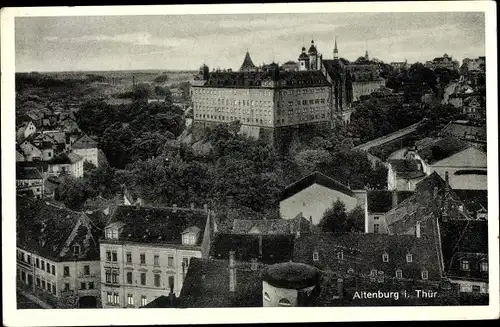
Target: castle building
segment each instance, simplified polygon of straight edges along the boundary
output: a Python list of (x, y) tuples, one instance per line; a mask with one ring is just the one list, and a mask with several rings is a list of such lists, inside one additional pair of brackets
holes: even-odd
[(447, 54), (446, 53), (441, 57), (437, 57), (435, 58), (431, 61), (427, 61), (425, 65), (428, 68), (433, 69), (440, 68), (444, 68), (452, 70), (458, 70), (459, 68), (459, 62), (455, 60)]
[(255, 67), (248, 51), (238, 73), (229, 70), (210, 72), (207, 66), (203, 65), (194, 80), (192, 96), (194, 119), (194, 126), (210, 127), (223, 123), (238, 121), (242, 124), (241, 132), (249, 136), (260, 138), (269, 135), (275, 136), (276, 129), (296, 127), (302, 124), (331, 123), (336, 116), (341, 116), (343, 111), (347, 109), (352, 98), (349, 82), (349, 78), (344, 65), (340, 59), (324, 60), (312, 40), (308, 51), (303, 47), (296, 66), (289, 62), (286, 70), (275, 63), (259, 67)]

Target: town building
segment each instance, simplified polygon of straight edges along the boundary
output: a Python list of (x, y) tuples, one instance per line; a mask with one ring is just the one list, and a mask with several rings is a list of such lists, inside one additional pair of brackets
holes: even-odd
[(416, 184), (426, 177), (426, 173), (424, 172), (423, 167), (420, 161), (415, 159), (389, 159), (387, 164), (388, 170), (387, 189), (391, 191), (393, 190), (402, 191), (414, 191)]
[(407, 69), (409, 66), (407, 61), (406, 58), (404, 62), (391, 62), (390, 65), (395, 69), (399, 71)]
[(367, 50), (365, 56), (359, 58), (354, 62), (349, 63), (347, 68), (351, 77), (352, 87), (352, 101), (359, 101), (362, 96), (369, 95), (385, 86), (385, 80), (380, 75), (380, 68), (379, 64), (370, 60), (368, 54)]
[(464, 99), (462, 105), (462, 113), (468, 118), (474, 120), (479, 120), (486, 121), (486, 101), (485, 97), (479, 96), (471, 96)]
[(345, 204), (347, 213), (358, 206), (365, 212), (365, 222), (368, 215), (367, 202), (367, 190), (352, 190), (348, 187), (319, 172), (313, 172), (307, 176), (287, 186), (283, 192), (280, 202), (280, 214), (283, 219), (294, 219), (300, 212), (307, 219), (311, 220), (313, 225), (317, 225), (321, 220), (325, 212), (332, 207), (334, 202), (339, 200)]
[(397, 206), (401, 202), (414, 193), (410, 191), (400, 191), (394, 190), (390, 191), (384, 190), (370, 190), (367, 192), (368, 208), (368, 219), (365, 225), (365, 233), (369, 233), (382, 234), (387, 233), (387, 230), (385, 217), (386, 213)]
[(44, 179), (42, 173), (35, 167), (16, 167), (16, 188), (17, 194), (27, 194), (36, 198), (42, 198), (44, 193)]
[(83, 160), (92, 163), (95, 167), (99, 167), (98, 154), (98, 146), (97, 142), (85, 134), (71, 144), (71, 151), (79, 156), (83, 157)]
[(268, 138), (278, 129), (293, 127), (303, 124), (330, 123), (337, 116), (341, 117), (352, 101), (352, 87), (349, 83), (350, 76), (341, 60), (336, 57), (332, 60), (323, 60), (312, 40), (308, 52), (304, 46), (298, 60), (298, 69), (280, 69), (279, 65), (274, 63), (260, 67), (255, 66), (247, 52), (239, 73), (230, 70), (210, 72), (206, 64), (201, 68), (192, 85), (192, 94), (194, 126), (210, 127), (219, 124), (239, 120), (242, 124), (241, 130), (244, 134), (258, 138)]
[(485, 60), (485, 56), (479, 56), (478, 58), (474, 58), (474, 59), (467, 58), (463, 59), (463, 60), (462, 64), (466, 67), (467, 71), (485, 71), (485, 64), (486, 64)]
[(18, 286), (24, 290), (33, 293), (53, 307), (60, 308), (91, 307), (95, 308), (100, 307), (100, 269), (98, 237), (102, 226), (84, 213), (73, 211), (24, 196), (18, 196), (17, 201), (17, 217), (16, 221), (17, 239), (17, 270)]
[(406, 155), (406, 158), (420, 161), (422, 168), (426, 175), (430, 175), (433, 172), (437, 172), (443, 179), (447, 171), (450, 177), (450, 184), (453, 189), (487, 189), (487, 157), (486, 153), (455, 137), (448, 136), (436, 140), (429, 144), (419, 149), (409, 149)]
[(72, 153), (68, 153), (64, 152), (56, 156), (48, 161), (48, 167), (47, 174), (53, 176), (57, 177), (65, 173), (77, 178), (83, 177), (83, 166), (84, 158), (78, 154)]
[(446, 53), (441, 57), (437, 57), (435, 58), (431, 61), (427, 61), (425, 65), (425, 67), (432, 69), (440, 68), (444, 68), (452, 70), (458, 70), (459, 68), (459, 62), (455, 60), (447, 54)]
[(297, 71), (299, 70), (299, 66), (297, 62), (293, 61), (286, 61), (281, 67), (282, 70), (285, 71)]
[(211, 214), (208, 209), (182, 208), (175, 205), (171, 207), (154, 207), (135, 205), (123, 205), (116, 208), (105, 229), (105, 235), (100, 241), (102, 293), (102, 308), (116, 308), (139, 307), (144, 306), (160, 296), (166, 296), (172, 293), (178, 297), (183, 287), (183, 283), (192, 258), (207, 257), (210, 243), (211, 223), (210, 218)]
[(20, 151), (23, 155), (24, 160), (22, 161), (41, 161), (43, 157), (43, 153), (41, 149), (32, 143), (30, 139), (26, 139), (19, 144), (19, 149)]
[(466, 142), (471, 145), (485, 152), (486, 148), (487, 140), (486, 126), (483, 124), (479, 124), (468, 121), (458, 120), (456, 121), (452, 121), (445, 126), (440, 132), (440, 135), (444, 137), (449, 136), (454, 137)]
[(37, 131), (35, 124), (31, 120), (27, 122), (25, 122), (20, 126), (17, 129), (16, 136), (16, 140), (20, 143), (26, 139)]

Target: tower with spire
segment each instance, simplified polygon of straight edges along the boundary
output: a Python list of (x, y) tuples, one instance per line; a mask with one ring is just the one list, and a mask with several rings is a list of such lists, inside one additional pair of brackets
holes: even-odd
[(249, 72), (256, 71), (257, 69), (252, 60), (248, 51), (247, 49), (247, 51), (244, 60), (240, 68), (240, 71), (243, 72)]
[(310, 70), (317, 70), (318, 68), (318, 52), (316, 47), (314, 44), (314, 40), (311, 40), (311, 45), (308, 51), (309, 60), (310, 66)]
[(333, 53), (333, 59), (339, 59), (338, 54), (338, 50), (336, 37), (335, 36), (335, 41)]
[(310, 58), (306, 53), (306, 49), (304, 45), (302, 48), (302, 51), (298, 58), (299, 66), (299, 71), (305, 71), (309, 70), (310, 64)]

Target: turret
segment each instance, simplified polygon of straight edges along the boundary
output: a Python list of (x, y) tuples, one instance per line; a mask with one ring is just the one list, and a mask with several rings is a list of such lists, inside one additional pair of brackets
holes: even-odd
[(299, 64), (299, 71), (304, 71), (309, 70), (310, 64), (310, 59), (309, 57), (306, 53), (306, 48), (304, 47), (302, 47), (302, 52), (299, 56), (298, 60)]
[(312, 70), (316, 70), (318, 69), (317, 64), (317, 59), (318, 53), (316, 48), (314, 44), (314, 40), (311, 40), (311, 45), (308, 51), (309, 58), (310, 64), (310, 69)]

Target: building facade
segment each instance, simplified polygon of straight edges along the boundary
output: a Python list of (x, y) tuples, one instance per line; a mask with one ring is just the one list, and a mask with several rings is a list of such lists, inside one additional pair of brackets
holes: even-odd
[(458, 70), (459, 68), (459, 62), (455, 60), (447, 54), (446, 53), (441, 57), (437, 57), (435, 58), (431, 61), (427, 61), (425, 65), (428, 68), (433, 69), (440, 68), (444, 68), (452, 70)]
[(42, 198), (44, 193), (44, 181), (42, 173), (35, 167), (17, 167), (16, 172), (16, 190), (18, 194), (29, 193), (36, 198)]
[(25, 197), (18, 197), (18, 203), (17, 230), (18, 234), (17, 245), (17, 266), (18, 286), (45, 301), (50, 305), (56, 308), (73, 308), (80, 307), (95, 308), (100, 307), (100, 265), (98, 252), (99, 248), (97, 243), (98, 231), (94, 226), (99, 226), (98, 222), (92, 220), (86, 215), (50, 205), (38, 200), (32, 200)]
[(100, 166), (99, 165), (98, 160), (98, 149), (97, 142), (92, 139), (86, 135), (84, 135), (78, 139), (73, 143), (71, 144), (71, 148), (72, 152), (82, 157), (84, 161), (87, 161), (91, 163), (96, 167)]
[(61, 153), (48, 162), (48, 175), (58, 176), (62, 174), (66, 173), (76, 178), (79, 178), (83, 176), (83, 165), (84, 161), (82, 156), (74, 153)]
[(208, 246), (209, 228), (204, 226), (209, 223), (209, 210), (179, 208), (175, 207), (163, 208), (132, 206), (119, 206), (105, 229), (105, 237), (100, 241), (102, 293), (102, 308), (113, 308), (141, 307), (161, 296), (166, 296), (172, 293), (178, 296), (182, 289), (184, 278), (189, 268), (190, 258), (202, 258), (203, 248)]

